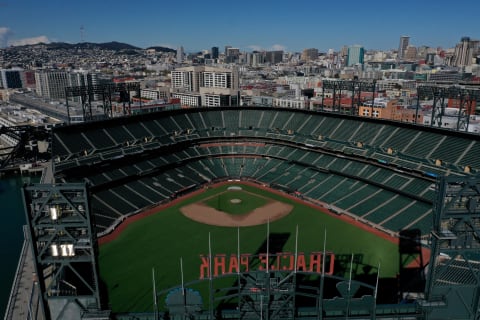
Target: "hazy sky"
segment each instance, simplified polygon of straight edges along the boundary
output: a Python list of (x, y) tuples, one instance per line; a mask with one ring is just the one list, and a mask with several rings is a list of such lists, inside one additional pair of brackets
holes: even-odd
[(36, 42), (80, 42), (83, 27), (83, 40), (90, 42), (104, 42), (115, 41), (124, 42), (144, 48), (155, 45), (160, 45), (175, 48), (182, 45), (188, 53), (217, 46), (222, 50), (226, 44), (243, 50), (274, 49), (283, 49), (287, 51), (300, 51), (305, 48), (317, 48), (322, 51), (331, 49), (339, 50), (342, 46), (359, 44), (368, 49), (397, 49), (401, 35), (409, 35), (411, 45), (449, 48), (455, 46), (463, 36), (480, 39), (479, 15), (480, 1), (475, 0), (439, 1), (421, 0), (385, 1), (375, 0), (368, 1), (276, 0), (241, 0), (180, 1), (152, 0), (86, 0), (82, 1), (58, 0), (0, 0), (0, 47)]

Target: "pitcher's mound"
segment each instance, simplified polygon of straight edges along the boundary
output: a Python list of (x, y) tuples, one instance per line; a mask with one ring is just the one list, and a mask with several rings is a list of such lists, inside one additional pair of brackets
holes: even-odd
[[(183, 207), (179, 209), (185, 216), (195, 221), (206, 224), (218, 226), (232, 227), (247, 226), (252, 226), (274, 221), (282, 218), (290, 213), (294, 206), (277, 201), (272, 201), (265, 205), (256, 209), (246, 214), (240, 215), (236, 215), (225, 213), (208, 206), (201, 203), (195, 203)], [(231, 201), (236, 200), (240, 200), (238, 199), (232, 199)]]

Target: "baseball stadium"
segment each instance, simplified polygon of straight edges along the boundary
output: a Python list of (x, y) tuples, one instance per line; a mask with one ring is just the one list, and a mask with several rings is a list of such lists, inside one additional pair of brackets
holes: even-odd
[(171, 110), (58, 127), (52, 133), (53, 183), (25, 186), (24, 196), (41, 292), (41, 306), (50, 319), (315, 319), (469, 319), (478, 317), (480, 294), (479, 264), (480, 162), (480, 135), (404, 123), (323, 112), (280, 108), (244, 107), (218, 107)]

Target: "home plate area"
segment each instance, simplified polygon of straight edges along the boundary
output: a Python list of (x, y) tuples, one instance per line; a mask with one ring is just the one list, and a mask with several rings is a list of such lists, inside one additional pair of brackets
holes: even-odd
[[(253, 226), (277, 220), (289, 214), (292, 210), (294, 206), (265, 197), (244, 190), (239, 186), (230, 186), (227, 190), (210, 197), (204, 199), (198, 202), (181, 207), (180, 210), (182, 214), (194, 221), (210, 225), (229, 227), (234, 227)], [(256, 203), (260, 205), (256, 207), (251, 207)]]

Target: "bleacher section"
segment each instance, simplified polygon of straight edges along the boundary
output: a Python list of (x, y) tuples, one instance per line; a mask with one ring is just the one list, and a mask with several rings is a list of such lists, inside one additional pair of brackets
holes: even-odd
[(397, 123), (297, 110), (235, 107), (230, 108), (191, 109), (161, 112), (127, 118), (55, 128), (53, 132), (53, 152), (55, 164), (55, 175), (58, 182), (88, 181), (93, 192), (92, 205), (98, 232), (103, 232), (126, 216), (161, 202), (169, 201), (180, 191), (219, 179), (237, 178), (251, 179), (297, 191), (302, 197), (334, 205), (345, 213), (350, 214), (383, 228), (396, 232), (404, 228), (418, 227), (426, 234), (430, 229), (434, 177), (440, 174), (464, 174), (467, 166), (472, 174), (480, 171), (480, 137), (442, 130)]

